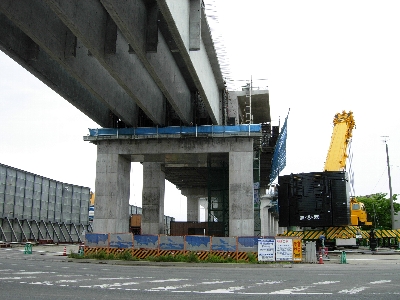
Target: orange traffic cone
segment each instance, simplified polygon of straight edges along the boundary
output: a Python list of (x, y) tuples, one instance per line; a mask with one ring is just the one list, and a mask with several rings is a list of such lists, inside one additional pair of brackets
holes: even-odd
[(66, 247), (65, 245), (64, 247), (63, 256), (67, 256)]
[(322, 254), (320, 254), (319, 257), (319, 262), (317, 263), (321, 264), (324, 264), (322, 256)]

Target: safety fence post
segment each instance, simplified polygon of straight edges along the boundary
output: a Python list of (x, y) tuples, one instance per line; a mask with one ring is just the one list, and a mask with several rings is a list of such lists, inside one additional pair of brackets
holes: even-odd
[(25, 254), (32, 254), (32, 244), (28, 242), (28, 243), (25, 244), (24, 253)]
[(344, 251), (342, 251), (341, 254), (341, 264), (347, 264), (346, 256), (346, 252)]

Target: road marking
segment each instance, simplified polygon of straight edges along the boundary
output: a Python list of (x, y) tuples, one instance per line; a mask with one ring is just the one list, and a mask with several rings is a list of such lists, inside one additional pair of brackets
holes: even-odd
[(298, 294), (296, 293), (301, 292), (310, 288), (310, 286), (304, 286), (300, 287), (296, 287), (280, 290), (269, 293), (270, 294)]
[(324, 281), (322, 282), (318, 282), (312, 284), (314, 285), (326, 285), (331, 284), (340, 283), (340, 281)]
[(378, 281), (370, 282), (370, 284), (378, 284), (385, 283), (389, 283), (392, 281), (390, 280), (380, 280)]
[(214, 284), (229, 283), (235, 282), (233, 281), (213, 281), (211, 282), (202, 282), (199, 284), (206, 284), (204, 285)]
[(348, 290), (343, 290), (338, 292), (338, 293), (343, 294), (356, 294), (363, 291), (364, 290), (368, 289), (368, 287), (357, 287), (359, 288), (355, 288)]
[(275, 284), (279, 284), (284, 282), (282, 281), (264, 281), (266, 282), (256, 283), (256, 285), (263, 285), (268, 284), (270, 285)]
[(34, 276), (18, 276), (16, 277), (1, 277), (0, 280), (17, 280), (31, 278), (37, 278)]
[(54, 274), (57, 272), (49, 272), (37, 271), (34, 271), (30, 272), (15, 272), (12, 274), (19, 275), (26, 275), (41, 274)]
[(50, 286), (55, 285), (50, 281), (46, 281), (42, 282), (33, 282), (28, 284), (35, 285), (45, 285)]
[(155, 280), (149, 281), (147, 282), (154, 283), (159, 283), (168, 282), (172, 282), (183, 281), (188, 280), (190, 279), (185, 279), (171, 278), (173, 279), (159, 280)]
[(244, 287), (242, 286), (238, 287), (230, 287), (226, 289), (218, 289), (207, 291), (201, 292), (197, 292), (195, 293), (208, 294), (231, 294), (237, 291), (244, 289)]
[(160, 291), (170, 291), (183, 288), (192, 287), (196, 285), (190, 284), (184, 284), (186, 285), (171, 286), (161, 287), (157, 287), (145, 290), (147, 291), (151, 291), (155, 290)]
[[(328, 292), (298, 292), (294, 293), (290, 293), (293, 295), (331, 295), (334, 293)], [(274, 293), (268, 292), (253, 292), (255, 293), (249, 292), (240, 292), (236, 294), (247, 295), (270, 295)]]

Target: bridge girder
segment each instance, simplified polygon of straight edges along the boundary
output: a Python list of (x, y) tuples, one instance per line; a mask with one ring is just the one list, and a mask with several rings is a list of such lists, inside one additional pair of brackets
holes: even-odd
[[(201, 0), (155, 1), (134, 0), (126, 2), (103, 0), (23, 0), (17, 1), (5, 0), (0, 3), (0, 21), (8, 30), (1, 30), (0, 46), (2, 50), (101, 126), (106, 127), (115, 127), (118, 119), (128, 126), (148, 126), (199, 123), (199, 114), (210, 124), (222, 124), (221, 114), (222, 92), (225, 88)], [(181, 21), (176, 7), (184, 12)], [(186, 20), (190, 20), (185, 28), (181, 28)], [(26, 60), (26, 53), (34, 55)], [(47, 75), (50, 68), (54, 75)], [(143, 117), (146, 122), (139, 122)]]

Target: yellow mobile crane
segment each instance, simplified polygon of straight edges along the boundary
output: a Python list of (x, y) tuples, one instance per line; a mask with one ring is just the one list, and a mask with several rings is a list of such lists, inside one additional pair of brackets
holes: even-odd
[[(364, 204), (360, 202), (353, 196), (351, 196), (349, 205), (350, 209), (350, 223), (345, 226), (327, 227), (322, 230), (316, 229), (296, 231), (290, 230), (285, 232), (283, 236), (295, 236), (300, 237), (304, 240), (311, 240), (318, 241), (323, 235), (327, 242), (334, 242), (336, 246), (343, 245), (349, 245), (350, 242), (354, 247), (356, 243), (356, 238), (365, 240), (369, 238), (369, 233), (360, 229), (360, 225), (372, 225), (372, 223), (367, 221), (367, 215)], [(324, 171), (346, 171), (347, 152), (352, 136), (352, 130), (356, 127), (352, 111), (343, 111), (334, 115), (333, 124), (333, 131), (327, 156), (324, 167)], [(395, 233), (390, 232), (390, 237), (396, 237)], [(386, 232), (381, 234), (382, 238)]]
[[(324, 171), (346, 171), (347, 149), (352, 137), (352, 131), (355, 126), (354, 116), (352, 112), (341, 111), (343, 113), (337, 113), (332, 121), (334, 126), (330, 144), (324, 168)], [(357, 201), (355, 197), (351, 195), (350, 200), (350, 206), (351, 226), (372, 225), (372, 222), (367, 222), (367, 215), (364, 204)]]

